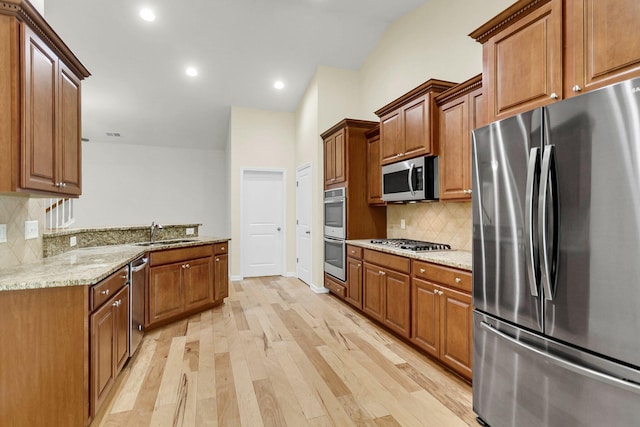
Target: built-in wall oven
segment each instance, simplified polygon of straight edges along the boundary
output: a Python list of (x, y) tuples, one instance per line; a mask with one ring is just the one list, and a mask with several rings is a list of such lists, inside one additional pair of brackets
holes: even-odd
[(324, 241), (324, 271), (333, 276), (343, 281), (346, 281), (346, 248), (345, 239), (337, 239), (325, 236)]
[(336, 189), (326, 190), (324, 194), (324, 271), (329, 274), (343, 281), (346, 279), (346, 249), (345, 245), (346, 231), (346, 188), (342, 187)]
[(325, 191), (324, 194), (324, 235), (335, 238), (346, 239), (346, 190), (344, 187)]

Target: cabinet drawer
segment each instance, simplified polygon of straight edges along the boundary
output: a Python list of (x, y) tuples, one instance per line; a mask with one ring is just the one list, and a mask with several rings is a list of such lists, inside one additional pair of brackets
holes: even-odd
[(472, 291), (472, 278), (471, 273), (465, 271), (442, 266), (435, 265), (430, 263), (413, 260), (412, 270), (415, 277), (438, 283), (470, 292)]
[(355, 246), (349, 245), (347, 245), (347, 256), (359, 259), (362, 259), (363, 253), (363, 248)]
[(343, 285), (334, 280), (329, 276), (325, 274), (325, 287), (335, 294), (341, 297), (341, 298), (345, 298), (346, 296), (346, 287)]
[(214, 246), (214, 254), (217, 255), (227, 254), (228, 252), (228, 240), (227, 242), (215, 243)]
[(171, 249), (150, 252), (149, 256), (150, 262), (150, 266), (154, 266), (178, 262), (212, 256), (213, 254), (213, 245), (207, 244), (209, 245), (204, 245), (191, 247)]
[(364, 249), (364, 259), (369, 262), (394, 270), (401, 272), (408, 273), (410, 272), (410, 259), (400, 256), (388, 254), (374, 250)]
[(106, 301), (114, 295), (122, 287), (127, 283), (128, 277), (128, 266), (122, 267), (122, 268), (91, 288), (90, 297), (90, 312), (101, 306)]

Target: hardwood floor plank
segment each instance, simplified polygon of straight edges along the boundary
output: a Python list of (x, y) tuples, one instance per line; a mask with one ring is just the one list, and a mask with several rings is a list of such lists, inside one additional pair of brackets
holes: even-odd
[(249, 328), (241, 303), (238, 301), (231, 301), (230, 303), (232, 308), (238, 330), (248, 330)]
[(374, 420), (376, 426), (381, 427), (401, 427), (401, 425), (390, 415), (384, 417), (378, 418)]
[(136, 398), (139, 394), (156, 348), (157, 342), (154, 340), (146, 340), (141, 343), (136, 356), (130, 360), (129, 365), (126, 369), (129, 369), (129, 374), (124, 382), (115, 402), (110, 412), (112, 414), (131, 411), (135, 407)]
[(217, 414), (218, 426), (223, 427), (236, 427), (240, 425), (240, 417), (233, 373), (231, 366), (231, 362), (229, 353), (217, 353), (215, 356), (215, 366)]
[(282, 427), (287, 425), (281, 411), (273, 388), (269, 379), (262, 379), (260, 380), (253, 381), (253, 386), (260, 410), (261, 416), (265, 427)]
[(178, 400), (178, 392), (183, 375), (182, 371), (186, 340), (186, 336), (179, 336), (172, 340), (171, 345), (167, 359), (156, 402), (156, 407), (161, 407), (170, 404), (175, 404)]
[[(213, 398), (203, 399), (197, 400), (196, 413), (196, 417), (195, 426), (202, 427), (218, 427), (217, 402), (215, 397)], [(198, 386), (201, 387), (201, 382), (200, 380)]]
[(249, 369), (244, 350), (242, 336), (239, 332), (233, 339), (229, 338), (229, 343), (231, 366), (233, 373), (234, 385), (237, 395), (238, 404), (241, 409), (240, 414), (240, 419), (241, 425), (248, 426), (263, 426), (259, 407), (254, 390)]

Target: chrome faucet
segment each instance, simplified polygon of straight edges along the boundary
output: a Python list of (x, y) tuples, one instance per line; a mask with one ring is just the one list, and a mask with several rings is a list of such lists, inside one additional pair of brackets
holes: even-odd
[(153, 243), (155, 238), (156, 231), (163, 228), (162, 225), (152, 222), (150, 228), (150, 243)]

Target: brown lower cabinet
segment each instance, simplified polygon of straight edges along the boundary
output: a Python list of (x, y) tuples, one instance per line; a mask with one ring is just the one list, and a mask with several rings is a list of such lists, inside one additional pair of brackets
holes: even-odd
[(411, 299), (412, 325), (411, 341), (428, 353), (444, 363), (466, 378), (471, 379), (472, 373), (472, 314), (471, 277), (470, 273), (419, 261), (412, 261)]
[(151, 252), (149, 256), (150, 260), (148, 291), (148, 307), (145, 328), (158, 326), (220, 303), (228, 294), (228, 265), (227, 242), (213, 245), (205, 245)]
[(347, 244), (347, 282), (341, 282), (325, 273), (325, 287), (335, 294), (402, 337), (407, 338), (414, 344), (462, 376), (470, 380), (472, 376), (472, 288), (470, 272), (373, 250)]
[(363, 311), (378, 320), (397, 333), (408, 338), (410, 334), (410, 288), (409, 261), (405, 258), (366, 249), (364, 253), (363, 294)]
[(92, 312), (89, 317), (90, 333), (90, 414), (93, 418), (112, 388), (116, 378), (126, 362), (129, 355), (128, 347), (130, 330), (129, 325), (129, 286), (127, 281), (128, 267), (125, 267), (101, 282), (93, 286), (90, 292), (90, 305)]

